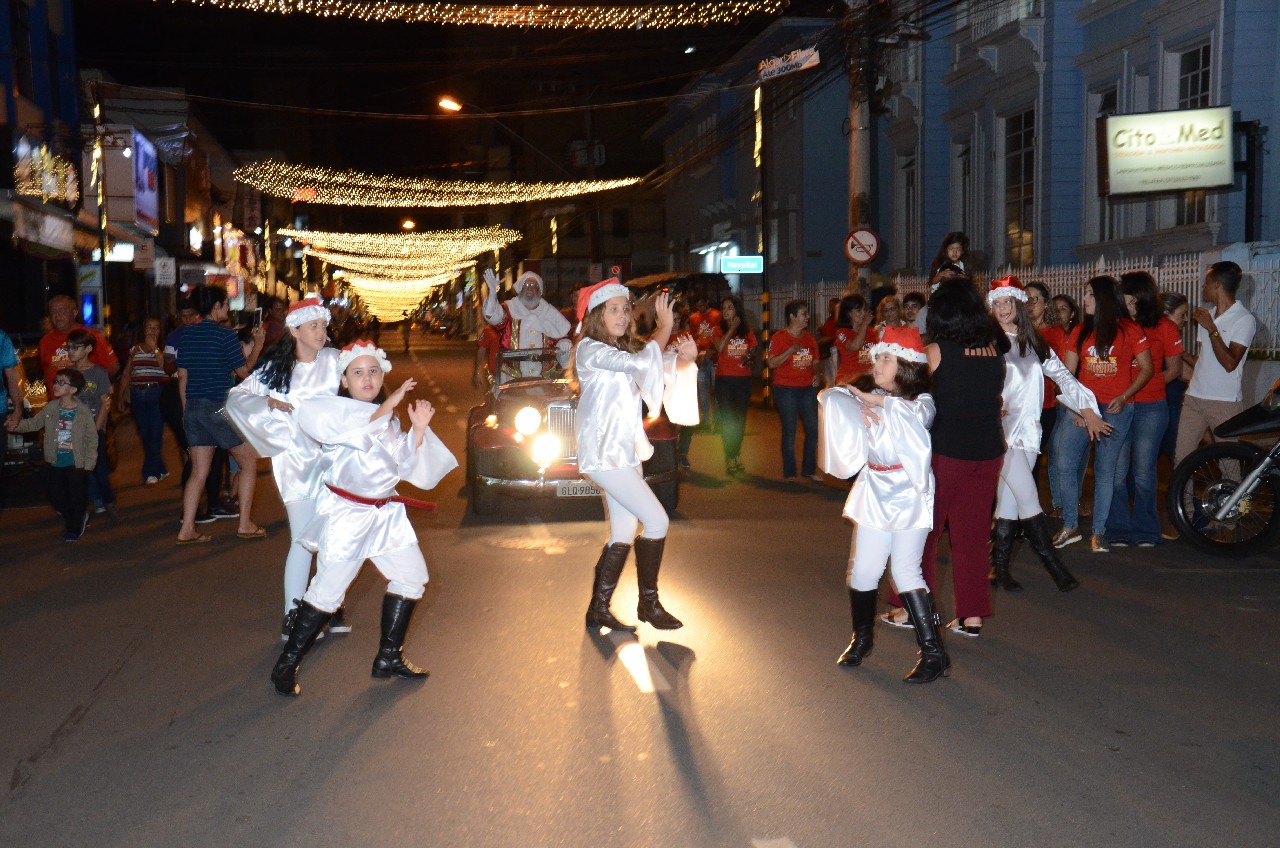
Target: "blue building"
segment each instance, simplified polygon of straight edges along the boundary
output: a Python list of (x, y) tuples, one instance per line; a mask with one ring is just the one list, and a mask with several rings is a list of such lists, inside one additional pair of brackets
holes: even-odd
[[(75, 214), (81, 206), (82, 181), (78, 77), (75, 58), (72, 0), (0, 0), (0, 78), (4, 90), (0, 129), (6, 156), (0, 171), (0, 277), (5, 283), (5, 297), (0, 306), (0, 328), (11, 331), (37, 331), (48, 295), (76, 293), (76, 270), (74, 260), (77, 228)], [(94, 237), (81, 226), (81, 238), (90, 242)]]

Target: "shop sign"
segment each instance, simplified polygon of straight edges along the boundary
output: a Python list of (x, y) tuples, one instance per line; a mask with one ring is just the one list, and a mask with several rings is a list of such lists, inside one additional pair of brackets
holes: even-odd
[(159, 231), (158, 209), (159, 205), (159, 165), (154, 145), (138, 131), (134, 129), (132, 152), (134, 186), (135, 222), (141, 229), (154, 233)]
[(816, 67), (820, 62), (819, 52), (816, 47), (812, 47), (794, 50), (781, 56), (773, 57), (762, 60), (758, 63), (759, 78), (761, 82), (788, 74)]
[(1100, 196), (1141, 194), (1227, 187), (1234, 184), (1234, 167), (1232, 147), (1233, 114), (1230, 106), (1215, 108), (1121, 115), (1099, 119), (1099, 192)]
[(132, 263), (133, 270), (150, 270), (154, 267), (156, 259), (155, 252), (156, 244), (154, 239), (148, 238), (143, 238), (135, 247)]
[(73, 252), (74, 232), (72, 220), (14, 203), (14, 234), (16, 238), (67, 253)]

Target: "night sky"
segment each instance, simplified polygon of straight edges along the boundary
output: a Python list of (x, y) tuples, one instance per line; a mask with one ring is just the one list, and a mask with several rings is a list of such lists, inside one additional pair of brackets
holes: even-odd
[[(521, 108), (575, 105), (570, 97), (549, 97), (539, 105), (512, 82), (540, 78), (588, 83), (596, 103), (673, 94), (702, 68), (715, 67), (771, 21), (766, 15), (739, 25), (657, 32), (535, 31), (387, 23), (377, 24), (223, 10), (148, 0), (78, 0), (76, 25), (80, 66), (103, 68), (120, 83), (144, 86), (179, 86), (196, 95), (313, 108), (402, 113), (435, 113), (438, 96), (454, 92), (492, 112), (510, 108), (523, 93)], [(300, 115), (200, 104), (196, 110), (229, 149), (274, 148), (285, 150), (294, 161), (405, 175), (430, 175), (451, 162), (444, 134), (457, 124)], [(635, 126), (648, 127), (661, 113), (661, 106), (636, 107)]]

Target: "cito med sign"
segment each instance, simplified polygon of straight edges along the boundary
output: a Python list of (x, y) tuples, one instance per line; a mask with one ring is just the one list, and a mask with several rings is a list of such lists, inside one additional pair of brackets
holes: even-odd
[(1120, 115), (1099, 119), (1100, 195), (1129, 195), (1226, 187), (1234, 184), (1232, 141), (1233, 116), (1231, 106), (1204, 109)]

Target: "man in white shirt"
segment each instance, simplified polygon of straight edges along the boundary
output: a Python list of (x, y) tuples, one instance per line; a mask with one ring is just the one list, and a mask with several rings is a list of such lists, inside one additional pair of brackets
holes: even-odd
[(1196, 309), (1192, 317), (1197, 324), (1197, 357), (1183, 355), (1195, 368), (1187, 390), (1179, 422), (1174, 462), (1179, 462), (1199, 446), (1207, 428), (1213, 440), (1212, 429), (1243, 411), (1242, 392), (1243, 363), (1256, 330), (1256, 320), (1235, 298), (1242, 276), (1242, 270), (1235, 262), (1225, 261), (1212, 264), (1206, 273), (1202, 296), (1207, 305)]
[[(506, 330), (503, 334), (504, 345), (510, 349), (525, 349), (555, 346), (561, 366), (565, 367), (573, 345), (567, 338), (571, 330), (569, 322), (560, 312), (543, 299), (543, 279), (533, 272), (526, 272), (518, 278), (515, 288), (517, 296), (504, 303), (498, 301), (499, 280), (492, 270), (486, 270), (484, 276), (488, 286), (488, 294), (482, 310), (485, 320), (490, 324)], [(540, 376), (544, 370), (541, 362), (520, 362), (520, 371), (523, 376)]]

